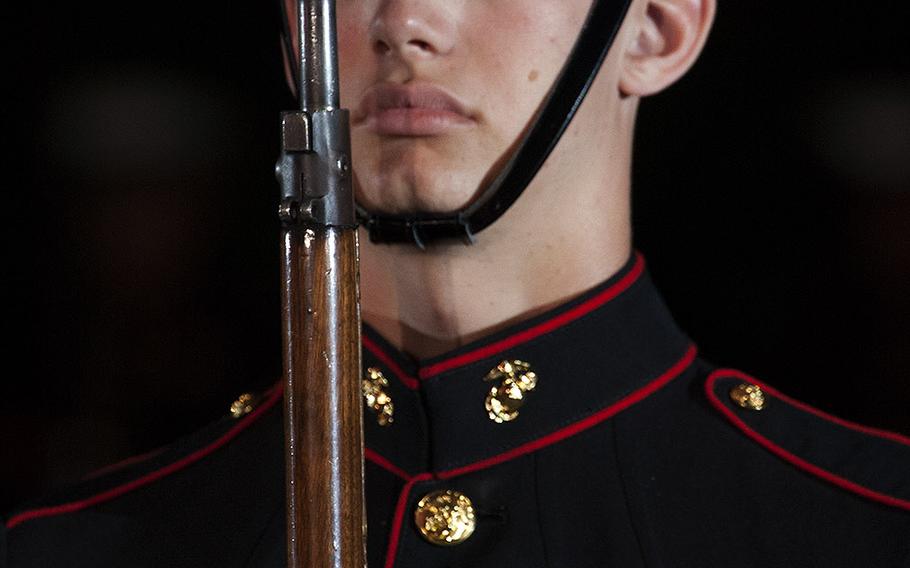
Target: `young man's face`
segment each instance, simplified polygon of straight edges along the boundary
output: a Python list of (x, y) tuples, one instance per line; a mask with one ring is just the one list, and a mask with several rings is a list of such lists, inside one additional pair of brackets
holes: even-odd
[[(496, 172), (528, 124), (565, 61), (591, 5), (589, 0), (341, 0), (337, 1), (342, 106), (351, 110), (353, 147), (358, 201), (371, 210), (393, 212), (418, 210), (451, 211), (465, 206), (487, 178)], [(295, 14), (295, 0), (288, 0), (289, 14)]]

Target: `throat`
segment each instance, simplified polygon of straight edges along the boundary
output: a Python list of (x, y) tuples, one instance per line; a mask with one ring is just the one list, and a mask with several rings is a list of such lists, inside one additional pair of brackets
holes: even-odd
[(363, 313), (364, 321), (370, 325), (388, 341), (400, 350), (416, 360), (422, 360), (438, 356), (456, 349), (470, 342), (470, 338), (455, 334), (439, 334), (436, 329), (429, 332), (420, 330), (402, 322), (397, 318), (366, 312)]
[[(612, 239), (594, 232), (590, 224), (568, 225), (573, 230), (584, 231), (584, 235), (557, 235), (535, 231), (520, 233), (504, 224), (489, 228), (474, 246), (466, 247), (462, 243), (435, 245), (425, 252), (412, 247), (371, 243), (363, 234), (361, 238), (361, 294), (363, 319), (396, 348), (419, 360), (435, 357), (479, 340), (561, 305), (600, 284), (622, 267), (631, 254), (629, 238)], [(622, 231), (624, 226), (616, 223), (611, 229)]]
[(400, 350), (419, 360), (443, 354), (479, 339), (495, 328), (498, 321), (508, 316), (503, 314), (513, 309), (510, 302), (504, 299), (502, 291), (493, 292), (485, 282), (479, 282), (469, 274), (461, 274), (445, 263), (435, 263), (436, 267), (422, 266), (423, 262), (412, 265), (399, 259), (393, 274), (384, 272), (383, 286), (369, 285), (371, 278), (368, 270), (363, 271), (364, 286), (362, 307), (364, 320)]

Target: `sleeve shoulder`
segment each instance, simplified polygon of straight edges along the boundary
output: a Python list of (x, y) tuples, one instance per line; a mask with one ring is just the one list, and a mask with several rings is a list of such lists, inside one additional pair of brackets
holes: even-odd
[(712, 407), (732, 426), (753, 442), (785, 462), (821, 480), (875, 502), (910, 512), (910, 437), (897, 433), (865, 426), (836, 417), (790, 397), (746, 374), (732, 369), (719, 369), (712, 372), (705, 382), (705, 393)]
[[(281, 465), (282, 422), (280, 413), (271, 411), (279, 407), (282, 393), (279, 385), (258, 396), (243, 395), (227, 415), (168, 446), (106, 468), (8, 514), (0, 527), (0, 568), (61, 565), (61, 558), (68, 558), (66, 566), (191, 566), (195, 555), (209, 550), (227, 554), (226, 542), (241, 548), (246, 542), (236, 536), (259, 525), (248, 523), (248, 515), (269, 515), (271, 504), (283, 495), (283, 485), (272, 480), (284, 477)], [(232, 515), (234, 504), (223, 496), (234, 495), (248, 503), (244, 515)]]

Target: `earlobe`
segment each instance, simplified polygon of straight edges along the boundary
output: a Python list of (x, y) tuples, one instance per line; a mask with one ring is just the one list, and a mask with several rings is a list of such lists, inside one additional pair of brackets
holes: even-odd
[(637, 27), (623, 57), (619, 89), (624, 96), (648, 96), (661, 91), (680, 79), (694, 63), (703, 48), (713, 21), (717, 0), (647, 0), (639, 13), (631, 15), (632, 21)]

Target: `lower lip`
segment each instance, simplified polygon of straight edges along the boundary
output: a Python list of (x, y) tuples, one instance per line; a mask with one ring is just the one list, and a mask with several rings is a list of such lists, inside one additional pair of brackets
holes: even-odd
[(458, 129), (463, 129), (474, 124), (473, 120), (455, 112), (445, 110), (418, 108), (397, 108), (383, 110), (376, 113), (368, 123), (372, 130), (381, 135), (394, 136), (433, 136), (445, 134)]

